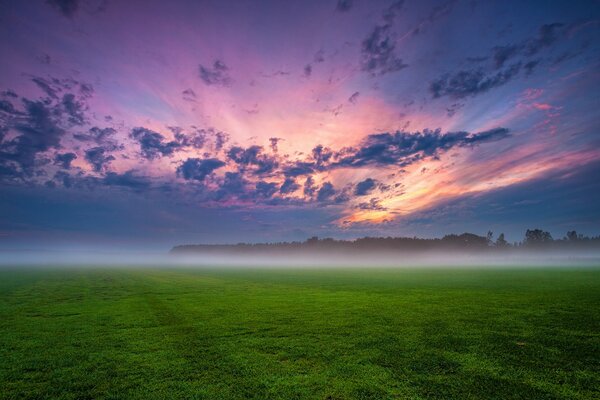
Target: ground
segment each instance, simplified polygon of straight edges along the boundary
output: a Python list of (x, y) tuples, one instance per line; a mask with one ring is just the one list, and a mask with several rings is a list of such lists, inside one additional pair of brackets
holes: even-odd
[(0, 269), (0, 399), (323, 399), (600, 399), (600, 269), (546, 269), (370, 269), (250, 270), (117, 268), (73, 269)]

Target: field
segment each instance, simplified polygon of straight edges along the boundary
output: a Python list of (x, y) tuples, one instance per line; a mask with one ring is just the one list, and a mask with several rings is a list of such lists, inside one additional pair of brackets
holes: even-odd
[(120, 399), (587, 399), (600, 398), (600, 269), (422, 270), (395, 269), (314, 270), (98, 269), (0, 269), (0, 399)]

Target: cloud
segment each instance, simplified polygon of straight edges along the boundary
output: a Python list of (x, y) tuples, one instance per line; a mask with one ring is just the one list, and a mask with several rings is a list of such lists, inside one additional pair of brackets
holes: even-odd
[(513, 45), (508, 45), (506, 46), (497, 46), (493, 48), (493, 59), (495, 63), (495, 68), (498, 69), (504, 66), (505, 62), (517, 55), (520, 49), (519, 46)]
[(108, 165), (111, 161), (115, 160), (115, 157), (111, 155), (106, 155), (106, 150), (102, 147), (94, 147), (85, 151), (85, 160), (92, 165), (94, 172), (101, 172), (105, 170)]
[(227, 153), (227, 157), (241, 167), (256, 166), (254, 173), (259, 174), (268, 174), (274, 171), (278, 166), (277, 160), (273, 157), (262, 153), (264, 147), (260, 146), (254, 145), (245, 149), (238, 146), (231, 147)]
[(376, 198), (372, 198), (367, 202), (362, 202), (357, 205), (356, 208), (363, 210), (368, 210), (385, 211), (388, 209), (380, 204), (380, 200)]
[(355, 92), (349, 97), (348, 101), (353, 104), (356, 104), (357, 100), (358, 102), (358, 98), (360, 94), (357, 90), (357, 92)]
[(256, 192), (258, 196), (265, 198), (271, 198), (277, 191), (277, 183), (273, 182), (270, 182), (260, 181), (256, 183)]
[(531, 56), (537, 54), (541, 50), (554, 44), (558, 40), (559, 36), (558, 31), (565, 26), (561, 23), (544, 24), (539, 28), (538, 35), (534, 38), (528, 41), (524, 46), (526, 55)]
[(223, 147), (229, 140), (229, 135), (226, 133), (221, 131), (217, 131), (214, 133), (215, 137), (215, 149), (216, 151), (220, 151)]
[(114, 129), (109, 127), (107, 128), (93, 127), (89, 129), (88, 133), (82, 133), (74, 134), (73, 136), (76, 140), (84, 142), (92, 142), (102, 147), (107, 151), (114, 151), (119, 149), (123, 149), (123, 145), (118, 143), (114, 136), (118, 132)]
[(314, 163), (311, 162), (295, 161), (296, 162), (290, 163), (283, 167), (283, 172), (286, 177), (295, 177), (303, 175), (307, 175), (314, 172)]
[(284, 180), (284, 181), (280, 188), (279, 192), (282, 194), (287, 194), (292, 193), (299, 189), (300, 185), (296, 183), (295, 179), (290, 177), (289, 177)]
[(312, 176), (308, 176), (305, 181), (303, 188), (303, 192), (305, 196), (310, 197), (314, 196), (315, 192), (316, 192), (317, 188), (313, 179)]
[(403, 60), (395, 55), (395, 51), (396, 43), (392, 33), (390, 23), (384, 25), (376, 26), (369, 35), (362, 41), (361, 58), (361, 69), (369, 73), (373, 76), (379, 76), (388, 73), (398, 71), (407, 67)]
[(247, 192), (246, 187), (248, 183), (244, 178), (242, 173), (237, 172), (226, 172), (224, 177), (223, 182), (220, 187), (215, 194), (215, 200), (220, 201), (226, 200), (235, 197), (243, 199), (247, 197)]
[(273, 153), (278, 153), (278, 143), (283, 139), (281, 138), (275, 137), (271, 137), (270, 139), (269, 137), (270, 146)]
[(328, 182), (325, 182), (318, 191), (317, 194), (317, 201), (322, 202), (324, 202), (330, 199), (334, 196), (336, 192), (332, 183)]
[(68, 18), (72, 18), (77, 12), (79, 8), (79, 0), (46, 0), (46, 2), (52, 6), (60, 12), (64, 16)]
[(142, 191), (149, 188), (151, 186), (151, 182), (150, 178), (136, 175), (133, 170), (129, 170), (122, 174), (120, 174), (113, 172), (108, 172), (103, 179), (103, 183), (108, 186), (118, 186), (128, 188), (138, 192)]
[(497, 128), (491, 130), (473, 134), (466, 132), (450, 132), (442, 134), (440, 130), (424, 130), (423, 132), (409, 133), (401, 131), (369, 135), (363, 142), (359, 148), (344, 154), (328, 167), (361, 167), (369, 164), (406, 166), (425, 158), (437, 156), (441, 152), (454, 147), (463, 147), (485, 142), (498, 140), (508, 137), (509, 133), (506, 128)]
[(54, 159), (54, 164), (59, 166), (64, 169), (70, 169), (71, 167), (71, 162), (77, 158), (76, 154), (71, 152), (67, 153), (57, 154), (56, 155)]
[(220, 60), (215, 60), (212, 67), (208, 67), (201, 64), (199, 66), (199, 75), (202, 81), (207, 85), (211, 85), (228, 86), (232, 83), (232, 79), (229, 75), (229, 68)]
[(372, 178), (368, 178), (358, 183), (355, 188), (354, 194), (357, 196), (363, 196), (368, 194), (372, 192), (376, 185), (376, 181)]
[(62, 79), (33, 77), (32, 81), (40, 88), (46, 96), (36, 100), (21, 98), (22, 109), (12, 103), (19, 97), (13, 91), (4, 91), (2, 94), (4, 98), (0, 103), (0, 163), (0, 175), (9, 179), (22, 179), (35, 175), (42, 175), (46, 173), (41, 166), (52, 162), (50, 158), (40, 156), (51, 148), (61, 148), (61, 141), (69, 128), (81, 126), (86, 122), (84, 112), (88, 109), (85, 100), (92, 95), (93, 89), (90, 84), (81, 83), (72, 79)]
[(180, 144), (176, 141), (164, 142), (164, 136), (147, 128), (137, 127), (132, 130), (129, 136), (140, 144), (141, 153), (144, 158), (151, 160), (163, 156), (167, 156), (173, 154), (174, 151), (180, 147)]
[(312, 66), (311, 64), (306, 64), (303, 70), (303, 73), (305, 77), (310, 77), (312, 73)]
[(193, 180), (203, 182), (207, 176), (217, 169), (225, 166), (225, 162), (215, 158), (202, 159), (196, 158), (189, 158), (181, 164), (177, 169), (177, 174), (187, 180)]
[(363, 40), (361, 50), (361, 69), (373, 76), (379, 76), (388, 73), (398, 71), (407, 67), (401, 58), (397, 57), (395, 53), (396, 47), (396, 37), (392, 30), (393, 23), (397, 14), (403, 7), (404, 0), (397, 0), (385, 10), (382, 15), (384, 23), (380, 25), (376, 25), (368, 36)]
[(196, 94), (193, 89), (189, 88), (183, 91), (182, 92), (182, 96), (183, 100), (190, 102), (195, 102), (197, 101), (197, 97)]
[(86, 110), (86, 106), (84, 102), (78, 100), (73, 93), (67, 93), (63, 95), (61, 104), (65, 112), (68, 117), (68, 121), (73, 125), (77, 125), (79, 126), (84, 125), (85, 121), (84, 111)]
[(342, 12), (346, 12), (350, 10), (352, 8), (353, 4), (353, 0), (338, 0), (337, 4), (336, 5), (336, 11)]
[[(542, 25), (539, 29), (537, 35), (514, 44), (508, 44), (492, 47), (491, 52), (492, 68), (480, 67), (476, 69), (447, 73), (432, 81), (429, 88), (434, 99), (446, 96), (456, 99), (460, 99), (480, 94), (505, 84), (518, 75), (521, 70), (525, 70), (525, 76), (529, 76), (534, 70), (543, 61), (542, 57), (531, 59), (544, 49), (552, 46), (564, 35), (567, 29), (563, 23), (553, 23)], [(477, 59), (483, 62), (487, 57)]]
[(446, 96), (456, 99), (462, 99), (470, 96), (474, 96), (486, 92), (491, 89), (505, 84), (518, 74), (521, 68), (521, 64), (517, 63), (499, 72), (490, 74), (485, 73), (483, 69), (468, 70), (464, 70), (451, 74), (446, 74), (431, 83), (429, 89), (435, 99)]
[(324, 50), (320, 49), (315, 54), (313, 58), (313, 61), (316, 63), (321, 63), (325, 61)]
[(36, 160), (36, 156), (52, 148), (59, 148), (61, 139), (64, 135), (65, 131), (56, 119), (56, 114), (60, 117), (60, 113), (54, 113), (55, 108), (43, 101), (31, 101), (23, 98), (24, 112), (18, 111), (12, 107), (4, 107), (12, 112), (6, 117), (4, 131), (10, 129), (18, 134), (9, 140), (3, 140), (0, 144), (0, 175), (15, 178), (21, 178), (32, 175)]
[(35, 77), (31, 79), (47, 96), (51, 98), (56, 99), (58, 98), (57, 93), (57, 92), (61, 90), (60, 88), (53, 87), (53, 85), (47, 80), (43, 78), (39, 77)]

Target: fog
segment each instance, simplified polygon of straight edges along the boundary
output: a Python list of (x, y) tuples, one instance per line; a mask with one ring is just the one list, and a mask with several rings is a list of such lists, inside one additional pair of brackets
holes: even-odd
[(309, 254), (305, 252), (259, 252), (232, 254), (225, 252), (212, 252), (208, 254), (171, 254), (166, 250), (125, 250), (113, 251), (109, 249), (71, 249), (50, 251), (30, 250), (0, 250), (0, 268), (6, 268), (27, 266), (46, 267), (145, 267), (228, 268), (360, 268), (384, 267), (389, 268), (406, 268), (417, 267), (421, 268), (460, 267), (468, 268), (483, 267), (593, 267), (600, 266), (600, 250), (560, 251), (555, 250), (533, 251), (476, 252), (446, 251), (406, 252), (371, 252), (344, 254), (337, 252)]

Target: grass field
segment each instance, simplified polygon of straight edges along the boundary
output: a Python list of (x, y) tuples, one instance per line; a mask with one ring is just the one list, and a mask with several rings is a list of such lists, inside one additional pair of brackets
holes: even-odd
[(118, 399), (388, 399), (600, 399), (600, 269), (446, 270), (204, 270), (140, 269), (0, 270), (0, 399)]

